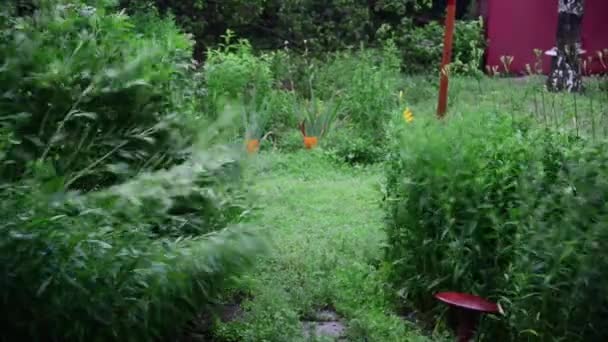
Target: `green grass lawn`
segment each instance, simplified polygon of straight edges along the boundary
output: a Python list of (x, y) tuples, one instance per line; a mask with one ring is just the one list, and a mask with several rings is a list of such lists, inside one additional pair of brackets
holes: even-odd
[(381, 266), (383, 237), (383, 214), (380, 206), (381, 173), (379, 168), (353, 168), (332, 163), (318, 151), (302, 151), (294, 154), (263, 153), (251, 159), (249, 166), (260, 210), (254, 222), (267, 230), (273, 245), (272, 254), (259, 261), (259, 266), (242, 279), (240, 291), (247, 292), (247, 299), (242, 304), (244, 314), (232, 322), (220, 325), (216, 332), (221, 338), (238, 341), (303, 341), (302, 321), (312, 320), (318, 310), (328, 309), (337, 313), (347, 328), (342, 339), (346, 341), (422, 341), (426, 340), (410, 323), (394, 314), (386, 295)]
[[(480, 112), (519, 117), (528, 117), (536, 121), (540, 126), (557, 131), (569, 130), (580, 136), (586, 136), (594, 140), (608, 138), (608, 95), (605, 78), (585, 78), (586, 91), (582, 94), (554, 93), (544, 90), (546, 78), (542, 75), (517, 78), (482, 77), (478, 80), (471, 77), (454, 77), (450, 79), (449, 91), (448, 116), (475, 115)], [(406, 102), (413, 110), (415, 116), (434, 116), (436, 111), (438, 88), (436, 80), (425, 76), (403, 77), (401, 88), (404, 89)]]
[[(259, 208), (252, 223), (266, 231), (272, 244), (272, 252), (260, 260), (257, 267), (241, 278), (232, 293), (245, 298), (240, 304), (241, 313), (235, 319), (216, 325), (215, 334), (220, 341), (307, 341), (302, 326), (326, 309), (335, 312), (345, 327), (340, 341), (414, 341), (441, 340), (445, 338), (421, 332), (420, 328), (396, 313), (395, 305), (399, 303), (388, 291), (382, 264), (384, 236), (381, 200), (383, 179), (381, 166), (353, 167), (331, 161), (321, 150), (311, 151), (300, 150), (294, 153), (263, 152), (251, 158), (247, 164), (248, 176)], [(473, 79), (452, 79), (449, 116), (472, 115), (481, 111), (499, 115), (530, 116), (553, 129), (580, 129), (580, 135), (603, 135), (605, 128), (604, 94), (591, 87), (589, 94), (577, 97), (542, 93), (542, 79), (532, 77), (520, 80), (483, 78), (479, 84)], [(413, 109), (416, 117), (434, 117), (436, 91), (426, 78), (408, 78), (404, 88), (407, 105)]]

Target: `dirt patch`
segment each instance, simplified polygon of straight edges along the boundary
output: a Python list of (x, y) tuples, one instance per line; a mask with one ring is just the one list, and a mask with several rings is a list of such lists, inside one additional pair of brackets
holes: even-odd
[(339, 340), (344, 337), (346, 330), (346, 326), (342, 321), (338, 314), (334, 311), (329, 309), (324, 309), (315, 313), (311, 320), (302, 321), (302, 331), (305, 338), (307, 339), (325, 337), (333, 338)]

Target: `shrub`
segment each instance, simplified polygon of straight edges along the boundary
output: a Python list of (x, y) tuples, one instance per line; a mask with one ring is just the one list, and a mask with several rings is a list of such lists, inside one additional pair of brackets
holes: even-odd
[(278, 143), (279, 148), (283, 151), (288, 152), (292, 152), (303, 149), (303, 138), (301, 132), (297, 130), (293, 129), (294, 130), (287, 131), (279, 138)]
[(281, 51), (256, 55), (247, 41), (243, 40), (234, 41), (233, 33), (229, 31), (226, 35), (224, 44), (216, 49), (210, 50), (209, 59), (205, 67), (205, 79), (208, 87), (205, 99), (207, 105), (205, 110), (214, 117), (224, 110), (227, 103), (239, 103), (236, 107), (245, 106), (245, 111), (256, 112), (257, 120), (257, 135), (270, 133), (270, 137), (275, 139), (288, 129), (294, 129), (298, 123), (297, 116), (293, 109), (297, 97), (294, 92), (281, 89), (279, 80), (287, 81), (288, 72), (284, 69), (292, 69), (290, 56)]
[(197, 83), (190, 61), (191, 43), (169, 19), (157, 19), (152, 12), (133, 19), (100, 7), (91, 7), (76, 3), (45, 1), (32, 17), (16, 18), (0, 9), (0, 93), (0, 163), (4, 174), (0, 186), (0, 286), (3, 290), (0, 306), (11, 309), (11, 315), (0, 320), (3, 335), (18, 339), (60, 341), (159, 340), (177, 332), (221, 292), (234, 276), (251, 266), (256, 255), (263, 250), (262, 238), (250, 227), (237, 227), (251, 210), (241, 184), (239, 160), (222, 145), (210, 145), (225, 118), (215, 123), (194, 112), (200, 104), (189, 88)]
[[(378, 37), (390, 37), (395, 40), (400, 50), (404, 70), (409, 73), (426, 73), (438, 70), (442, 58), (444, 29), (442, 24), (436, 21), (417, 27), (410, 18), (404, 18), (398, 26), (387, 24), (379, 28)], [(455, 28), (453, 52), (452, 73), (471, 75), (481, 70), (483, 53), (485, 48), (485, 42), (482, 19), (470, 21), (457, 21)]]
[(515, 257), (510, 272), (509, 282), (505, 296), (513, 312), (509, 317), (509, 324), (517, 330), (516, 340), (527, 338), (549, 341), (560, 339), (572, 341), (600, 341), (608, 339), (608, 334), (603, 327), (608, 323), (608, 276), (607, 251), (600, 246), (608, 240), (608, 208), (603, 200), (608, 192), (606, 143), (591, 144), (584, 141), (545, 140), (545, 151), (527, 171), (520, 189), (526, 200), (521, 207), (522, 226), (513, 247)]
[(563, 337), (569, 340), (602, 340), (607, 336), (599, 327), (607, 322), (606, 303), (602, 295), (608, 281), (602, 262), (593, 262), (604, 255), (598, 247), (604, 236), (607, 208), (598, 200), (605, 192), (605, 147), (587, 147), (585, 143), (564, 135), (531, 130), (528, 123), (513, 122), (508, 118), (485, 115), (470, 115), (464, 118), (453, 118), (444, 123), (419, 121), (400, 129), (387, 164), (387, 185), (388, 245), (386, 255), (391, 271), (391, 281), (407, 306), (424, 314), (436, 314), (439, 307), (432, 297), (433, 292), (452, 290), (478, 294), (501, 302), (508, 316), (504, 319), (488, 321), (483, 333), (486, 339), (517, 341), (523, 338), (549, 342)]
[[(208, 53), (208, 59), (205, 65), (205, 78), (208, 94), (208, 102), (212, 105), (216, 103), (217, 99), (221, 97), (236, 98), (254, 89), (256, 93), (257, 105), (260, 105), (263, 100), (270, 90), (273, 82), (271, 68), (270, 57), (265, 55), (259, 56), (255, 56), (251, 46), (247, 40), (240, 39), (233, 43), (234, 37), (232, 31), (227, 31), (224, 43), (215, 49), (210, 49)], [(210, 108), (209, 111), (213, 114), (218, 114), (218, 108)]]
[(176, 20), (185, 31), (194, 35), (197, 42), (195, 57), (200, 58), (208, 48), (222, 41), (222, 36), (229, 28), (239, 28), (239, 34), (250, 38), (257, 37), (261, 43), (276, 36), (268, 36), (268, 30), (258, 28), (264, 24), (262, 16), (267, 8), (267, 0), (234, 0), (218, 2), (208, 1), (184, 1), (142, 0), (118, 0), (121, 6), (133, 12), (149, 10), (151, 6), (155, 6), (161, 13), (172, 13), (176, 16)]
[(140, 11), (130, 17), (138, 36), (157, 41), (161, 44), (165, 55), (159, 58), (164, 61), (170, 63), (171, 67), (175, 68), (171, 75), (167, 88), (163, 89), (165, 96), (169, 94), (173, 111), (181, 114), (179, 122), (183, 121), (185, 126), (195, 131), (200, 128), (195, 122), (203, 115), (204, 96), (206, 95), (206, 89), (202, 86), (204, 82), (204, 74), (196, 61), (191, 60), (193, 41), (191, 35), (182, 33), (173, 16), (169, 15), (162, 19), (153, 8), (146, 11)]
[[(508, 215), (519, 199), (514, 184), (523, 167), (523, 163), (531, 152), (521, 135), (512, 134), (512, 126), (505, 120), (485, 117), (481, 119), (475, 118), (453, 119), (443, 125), (420, 121), (408, 126), (397, 140), (387, 165), (387, 178), (389, 226), (388, 230), (390, 247), (386, 256), (393, 264), (394, 275), (405, 299), (424, 311), (433, 306), (433, 299), (429, 294), (444, 288), (487, 294), (497, 287), (501, 267), (505, 267), (511, 259), (510, 255), (501, 255), (509, 248), (499, 249), (499, 244), (508, 245), (513, 240), (515, 231)], [(434, 259), (432, 264), (425, 264)]]
[(314, 50), (335, 50), (373, 39), (374, 30), (379, 22), (393, 20), (422, 7), (428, 8), (431, 0), (410, 0), (406, 1), (392, 0), (372, 3), (360, 0), (331, 0), (320, 4), (313, 0), (233, 0), (221, 2), (176, 2), (137, 0), (120, 0), (121, 5), (134, 11), (153, 3), (163, 12), (174, 12), (182, 26), (196, 36), (200, 51), (221, 41), (220, 35), (228, 28), (237, 29), (240, 36), (248, 38), (257, 46), (271, 49), (281, 47), (285, 40), (300, 45), (305, 38)]
[(179, 32), (171, 21), (156, 19), (154, 32), (143, 33), (130, 18), (120, 13), (110, 13), (103, 9), (77, 4), (54, 5), (50, 2), (30, 17), (9, 17), (1, 35), (0, 59), (4, 61), (0, 79), (0, 111), (3, 117), (2, 124), (13, 132), (13, 139), (6, 155), (13, 163), (2, 168), (4, 179), (17, 179), (21, 177), (28, 161), (41, 158), (52, 163), (57, 172), (67, 178), (66, 187), (89, 190), (95, 185), (104, 186), (114, 184), (125, 177), (109, 170), (108, 165), (132, 165), (127, 174), (132, 175), (143, 168), (163, 167), (182, 161), (181, 150), (189, 141), (173, 133), (184, 126), (176, 119), (175, 112), (186, 108), (179, 82), (191, 68), (190, 57), (192, 42)]
[(298, 102), (297, 96), (294, 93), (273, 89), (260, 100), (254, 99), (247, 100), (244, 106), (246, 112), (249, 119), (247, 125), (249, 130), (259, 138), (266, 137), (275, 140), (286, 131), (298, 127), (298, 115), (294, 112), (294, 108)]
[(208, 305), (234, 274), (249, 267), (262, 246), (260, 239), (251, 229), (232, 228), (203, 235), (207, 231), (224, 226), (218, 222), (207, 222), (214, 218), (212, 206), (221, 206), (220, 198), (210, 197), (211, 188), (204, 185), (209, 175), (201, 171), (212, 165), (193, 163), (157, 174), (145, 176), (132, 183), (117, 186), (99, 193), (94, 192), (84, 195), (61, 193), (61, 182), (55, 177), (26, 181), (2, 189), (0, 228), (3, 237), (0, 242), (2, 307), (11, 308), (11, 316), (1, 322), (4, 333), (15, 338), (57, 341), (68, 340), (150, 340), (176, 333)]
[[(420, 21), (438, 20), (444, 16), (445, 1), (417, 0), (387, 0), (383, 1), (339, 0), (325, 1), (322, 5), (313, 0), (234, 0), (219, 2), (177, 2), (138, 0), (119, 0), (122, 6), (134, 12), (143, 9), (148, 10), (151, 2), (163, 13), (171, 12), (175, 14), (180, 25), (195, 36), (197, 43), (196, 58), (202, 58), (205, 50), (222, 42), (222, 34), (228, 29), (234, 29), (239, 36), (248, 39), (256, 49), (280, 49), (286, 44), (299, 53), (305, 50), (315, 54), (345, 50), (361, 44), (368, 47), (379, 46), (387, 34), (396, 38), (401, 52), (402, 63), (409, 72), (427, 72), (431, 66), (434, 71), (441, 61), (442, 25), (434, 21), (427, 25), (418, 25)], [(458, 64), (478, 66), (481, 62), (480, 52), (483, 48), (483, 32), (479, 28), (479, 22), (469, 22), (462, 20), (457, 23), (454, 61)], [(476, 0), (459, 1), (459, 13), (468, 7), (475, 8)]]
[[(385, 145), (385, 126), (390, 119), (390, 115), (398, 105), (397, 86), (399, 78), (399, 62), (396, 49), (392, 43), (388, 42), (382, 51), (367, 50), (363, 49), (356, 52), (345, 52), (334, 55), (326, 64), (319, 67), (314, 87), (319, 97), (328, 97), (337, 92), (342, 102), (342, 119), (347, 118), (350, 123), (350, 130), (366, 142), (358, 145), (358, 149), (367, 149), (359, 151), (361, 156), (366, 155), (365, 161), (361, 158), (360, 162), (371, 162), (380, 158), (382, 151), (376, 147)], [(345, 146), (349, 142), (344, 142), (341, 146)]]
[(369, 164), (381, 161), (381, 157), (384, 152), (383, 148), (374, 143), (375, 139), (365, 135), (351, 125), (347, 124), (333, 130), (322, 142), (322, 146), (327, 153), (334, 159), (341, 162), (345, 162), (351, 164)]
[(268, 111), (265, 118), (266, 130), (273, 133), (273, 135), (279, 135), (286, 131), (296, 128), (298, 124), (298, 119), (293, 110), (294, 102), (297, 101), (295, 94), (291, 92), (287, 92), (279, 90), (271, 90), (267, 97), (268, 105)]
[(337, 92), (343, 97), (345, 116), (349, 117), (354, 124), (360, 125), (362, 129), (368, 129), (373, 133), (383, 132), (384, 125), (390, 117), (390, 113), (396, 104), (396, 86), (399, 79), (399, 62), (396, 47), (389, 41), (383, 50), (377, 51), (366, 49), (362, 49), (355, 52), (346, 52), (338, 53), (330, 57), (326, 63), (319, 66), (315, 74), (314, 88), (318, 97), (325, 98), (332, 96)]

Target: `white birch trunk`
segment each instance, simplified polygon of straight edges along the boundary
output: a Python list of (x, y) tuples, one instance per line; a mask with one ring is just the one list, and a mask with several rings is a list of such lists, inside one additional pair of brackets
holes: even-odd
[(547, 81), (547, 88), (551, 91), (559, 91), (578, 92), (583, 90), (583, 86), (581, 72), (581, 66), (579, 52), (581, 49), (581, 34), (582, 20), (584, 12), (584, 0), (559, 0), (558, 11), (557, 50), (552, 62), (552, 70)]

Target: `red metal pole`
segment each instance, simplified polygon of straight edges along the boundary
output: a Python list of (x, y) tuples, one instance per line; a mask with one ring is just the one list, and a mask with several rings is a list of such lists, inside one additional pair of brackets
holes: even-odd
[(453, 40), (453, 35), (455, 22), (456, 0), (448, 0), (447, 5), (447, 14), (445, 24), (444, 46), (441, 67), (439, 98), (437, 111), (437, 115), (439, 118), (443, 118), (447, 110), (448, 82), (449, 78), (447, 72), (446, 66), (450, 64), (451, 60)]

